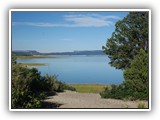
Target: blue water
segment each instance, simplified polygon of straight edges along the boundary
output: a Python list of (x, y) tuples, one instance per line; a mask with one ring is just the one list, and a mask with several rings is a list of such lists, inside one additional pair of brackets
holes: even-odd
[(62, 81), (69, 84), (121, 84), (123, 81), (123, 71), (115, 69), (116, 68), (112, 67), (108, 64), (109, 60), (106, 55), (88, 56), (76, 55), (78, 56), (58, 56), (55, 58), (44, 58), (24, 59), (18, 59), (17, 61), (21, 63), (44, 63), (48, 65), (46, 66), (40, 66), (36, 67), (41, 73), (43, 75), (47, 74), (52, 75), (57, 75), (58, 80)]

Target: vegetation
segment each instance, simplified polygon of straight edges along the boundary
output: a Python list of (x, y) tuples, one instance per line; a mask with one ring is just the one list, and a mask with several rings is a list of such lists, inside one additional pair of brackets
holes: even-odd
[(117, 85), (112, 85), (111, 88), (107, 88), (102, 92), (99, 94), (104, 98), (112, 98), (121, 99), (138, 100), (136, 99), (143, 100), (148, 100), (148, 95), (149, 89), (148, 91), (149, 85), (149, 81), (148, 68), (149, 70), (148, 63), (148, 33), (148, 13), (146, 12), (131, 12), (122, 20), (117, 22), (115, 32), (113, 32), (112, 36), (107, 42), (106, 47), (103, 47), (103, 48), (105, 52), (109, 57), (111, 61), (110, 60), (110, 64), (118, 69), (123, 69), (124, 71), (124, 80), (123, 84)]
[(70, 85), (68, 85), (64, 84), (64, 89), (67, 90), (73, 91), (77, 91), (76, 88)]
[(112, 98), (121, 99), (138, 100), (136, 99), (143, 100), (148, 100), (148, 89), (149, 85), (148, 80), (148, 53), (141, 49), (139, 55), (138, 54), (132, 62), (131, 61), (131, 66), (124, 71), (124, 76), (125, 80), (123, 84), (116, 86), (117, 85), (112, 85), (110, 89), (108, 88), (107, 88), (102, 92), (99, 94), (104, 98)]
[(145, 51), (141, 49), (139, 55), (137, 55), (133, 61), (132, 60), (131, 66), (132, 67), (128, 68), (124, 71), (124, 76), (125, 80), (123, 84), (116, 86), (117, 85), (112, 85), (110, 89), (106, 88), (101, 94), (104, 98), (108, 98), (109, 97), (114, 98), (121, 99), (125, 98), (133, 100), (137, 99), (146, 100), (148, 99), (148, 65), (148, 55)]
[(20, 63), (21, 65), (25, 67), (25, 66), (29, 67), (27, 66), (45, 66), (47, 64), (39, 63)]
[(146, 107), (144, 102), (140, 102), (137, 107), (138, 108), (140, 108), (141, 109)]
[(110, 60), (109, 64), (114, 67), (115, 67), (118, 69), (125, 69), (129, 67), (130, 67), (130, 65), (135, 56), (139, 53), (140, 49), (142, 49), (146, 52), (148, 52), (148, 12), (130, 12), (123, 20), (119, 21), (115, 24), (115, 30), (112, 34), (111, 38), (109, 38), (105, 46), (102, 47), (104, 51), (108, 56), (110, 59)]
[(65, 89), (71, 89), (70, 87), (63, 83), (57, 80), (56, 76), (48, 76), (50, 75), (41, 76), (40, 72), (35, 68), (30, 69), (26, 67), (24, 67), (20, 64), (17, 64), (16, 61), (16, 57), (14, 54), (12, 57), (12, 71), (11, 90), (11, 96), (12, 98), (11, 103), (11, 107), (15, 109), (29, 108), (41, 108), (42, 102), (42, 101), (46, 96), (48, 93), (52, 93), (61, 92)]
[(99, 93), (103, 91), (106, 86), (106, 85), (92, 84), (71, 84), (71, 86), (73, 86), (76, 90), (77, 92), (86, 93)]
[(124, 72), (125, 86), (125, 88), (129, 91), (131, 96), (136, 99), (143, 99), (147, 100), (148, 99), (149, 89), (148, 91), (149, 85), (149, 80), (148, 82), (149, 77), (148, 72), (149, 67), (148, 66), (148, 53), (147, 53), (143, 50), (141, 48), (139, 55), (137, 55), (131, 63), (131, 67), (126, 69)]
[(120, 99), (124, 99), (125, 97), (125, 92), (124, 85), (111, 85), (110, 89), (109, 87), (104, 88), (106, 89), (100, 93), (101, 97), (104, 98), (109, 98)]
[(50, 55), (32, 55), (28, 56), (22, 55), (21, 56), (17, 56), (17, 59), (27, 59), (40, 58), (54, 58), (56, 56)]

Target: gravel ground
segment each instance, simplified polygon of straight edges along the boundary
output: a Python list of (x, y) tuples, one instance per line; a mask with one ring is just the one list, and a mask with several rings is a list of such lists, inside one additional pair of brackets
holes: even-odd
[[(70, 91), (67, 90), (54, 96), (50, 96), (46, 99), (44, 101), (48, 103), (53, 103), (58, 105), (55, 107), (62, 108), (137, 108), (137, 107), (140, 102), (141, 101), (127, 101), (112, 99), (103, 99), (99, 94), (95, 93), (81, 93)], [(148, 102), (146, 102), (142, 101), (144, 102), (146, 107), (148, 106)]]

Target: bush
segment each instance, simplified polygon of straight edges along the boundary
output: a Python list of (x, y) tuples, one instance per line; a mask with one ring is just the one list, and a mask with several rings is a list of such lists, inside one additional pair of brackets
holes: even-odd
[(42, 86), (44, 90), (44, 91), (48, 92), (49, 91), (61, 91), (59, 90), (61, 85), (59, 84), (62, 84), (58, 81), (56, 76), (55, 75), (51, 76), (48, 75), (48, 74), (42, 77), (42, 79), (43, 82), (42, 83), (43, 85)]
[(76, 88), (72, 87), (73, 86), (67, 85), (65, 83), (64, 88), (66, 90), (76, 91)]
[(41, 76), (40, 72), (35, 68), (30, 69), (22, 66), (22, 65), (16, 63), (16, 58), (14, 55), (12, 58), (12, 71), (11, 90), (11, 99), (12, 97), (11, 103), (11, 107), (15, 109), (18, 108), (22, 109), (25, 108), (41, 108), (42, 103), (41, 101), (45, 98), (48, 93), (62, 92), (65, 89), (70, 89), (74, 90), (75, 89), (71, 87), (62, 82), (58, 81), (56, 76), (48, 76), (50, 75)]
[(111, 88), (106, 87), (104, 91), (100, 93), (100, 94), (102, 98), (110, 98), (119, 99), (123, 99), (125, 97), (124, 86), (122, 85), (111, 85)]
[(43, 92), (38, 91), (37, 86), (38, 85), (34, 85), (36, 80), (37, 82), (40, 77), (40, 73), (35, 69), (30, 69), (24, 68), (18, 65), (14, 65), (12, 68), (12, 93), (11, 91), (12, 97), (12, 108), (36, 108), (40, 107), (41, 103), (40, 100), (44, 98), (44, 96)]
[(12, 87), (12, 108), (40, 108), (41, 106), (41, 100), (45, 98), (47, 93), (50, 92), (57, 92), (62, 91), (64, 90), (63, 83), (59, 82), (56, 78), (56, 76), (51, 76), (47, 75), (42, 77), (36, 68), (29, 69), (29, 68), (22, 67), (21, 65), (17, 64), (15, 64), (12, 68)]

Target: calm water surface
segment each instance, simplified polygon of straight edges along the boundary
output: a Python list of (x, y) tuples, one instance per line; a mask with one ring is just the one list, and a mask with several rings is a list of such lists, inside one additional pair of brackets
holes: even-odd
[(53, 58), (43, 58), (23, 59), (18, 59), (17, 61), (21, 63), (44, 63), (48, 65), (46, 66), (40, 66), (36, 67), (42, 74), (43, 75), (47, 74), (52, 75), (57, 75), (58, 79), (66, 83), (71, 84), (115, 84), (119, 84), (123, 82), (123, 71), (119, 70), (117, 70), (113, 67), (110, 67), (109, 63), (108, 65), (109, 60), (106, 55), (92, 56), (84, 56), (80, 55), (78, 56), (57, 56)]

